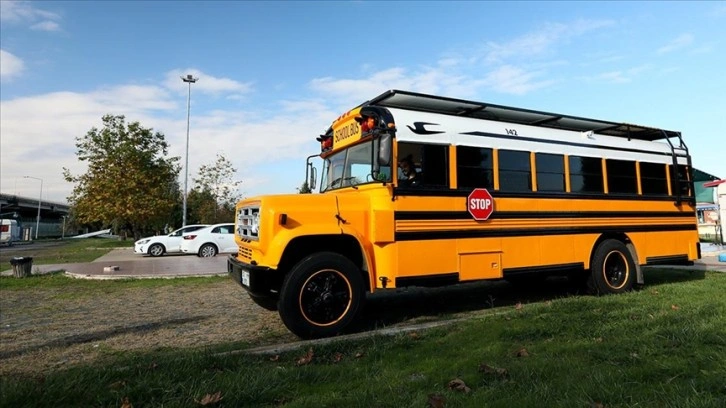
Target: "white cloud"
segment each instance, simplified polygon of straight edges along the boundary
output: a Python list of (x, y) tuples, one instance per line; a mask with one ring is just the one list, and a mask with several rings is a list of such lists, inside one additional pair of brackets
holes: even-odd
[(570, 24), (556, 23), (546, 24), (540, 29), (503, 43), (491, 41), (487, 43), (484, 52), (484, 60), (489, 63), (503, 63), (512, 58), (526, 59), (547, 54), (554, 48), (561, 45), (572, 38), (580, 36), (590, 32), (598, 30), (613, 24), (611, 20), (578, 20)]
[(53, 21), (46, 20), (35, 24), (30, 27), (31, 29), (41, 31), (47, 31), (51, 32), (60, 30), (60, 28), (59, 24)]
[(684, 48), (692, 44), (694, 40), (694, 36), (690, 33), (682, 34), (667, 44), (658, 49), (657, 52), (659, 54), (663, 54), (679, 50)]
[(554, 80), (538, 80), (537, 78), (543, 76), (542, 72), (529, 71), (513, 66), (506, 65), (496, 69), (486, 75), (484, 83), (489, 87), (499, 92), (522, 95), (537, 89), (543, 88), (549, 86), (554, 83)]
[(166, 73), (166, 78), (164, 82), (165, 87), (176, 92), (187, 92), (189, 84), (181, 79), (190, 75), (198, 80), (192, 84), (193, 92), (199, 92), (214, 95), (218, 95), (235, 96), (239, 97), (252, 91), (252, 84), (240, 82), (229, 78), (219, 78), (204, 73), (196, 69), (188, 69), (184, 70), (176, 69)]
[(0, 79), (5, 80), (9, 80), (22, 74), (24, 68), (24, 64), (22, 60), (13, 54), (4, 50), (0, 49)]
[[(85, 171), (86, 163), (77, 161), (75, 141), (93, 127), (101, 127), (101, 117), (106, 114), (125, 115), (127, 122), (138, 121), (145, 127), (149, 127), (164, 134), (170, 146), (169, 155), (180, 157), (183, 165), (186, 145), (186, 110), (181, 99), (173, 92), (163, 86), (121, 85), (98, 88), (87, 93), (59, 92), (0, 101), (0, 183), (3, 192), (29, 196), (37, 195), (37, 187), (21, 178), (26, 175), (42, 178), (44, 182), (44, 199), (63, 202), (74, 186), (62, 179), (62, 168), (69, 168), (74, 175)], [(254, 195), (265, 189), (294, 192), (294, 187), (299, 186), (303, 178), (298, 170), (289, 181), (290, 185), (281, 185), (278, 179), (270, 186), (270, 173), (258, 168), (274, 163), (299, 162), (299, 168), (303, 168), (304, 158), (320, 148), (314, 138), (326, 129), (340, 112), (329, 109), (320, 99), (283, 101), (276, 117), (264, 112), (240, 110), (223, 110), (203, 111), (199, 109), (191, 116), (189, 147), (189, 178), (195, 177), (198, 167), (212, 161), (217, 153), (223, 152), (238, 170), (237, 177), (243, 181), (241, 189), (245, 195)], [(222, 89), (242, 90), (244, 86), (232, 85)], [(184, 183), (182, 171), (179, 182)]]
[(36, 7), (32, 2), (25, 1), (4, 0), (0, 2), (0, 21), (7, 23), (18, 23), (31, 24), (31, 28), (49, 31), (57, 31), (60, 27), (55, 21), (62, 19), (59, 14)]

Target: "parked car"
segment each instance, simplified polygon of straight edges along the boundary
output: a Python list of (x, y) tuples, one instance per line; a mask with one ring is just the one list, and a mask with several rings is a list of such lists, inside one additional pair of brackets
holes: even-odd
[(135, 253), (142, 254), (147, 254), (154, 257), (161, 256), (166, 253), (181, 253), (180, 245), (182, 241), (182, 237), (185, 233), (189, 233), (207, 227), (209, 224), (195, 224), (185, 226), (174, 231), (167, 235), (161, 235), (143, 238), (135, 242)]
[(184, 234), (181, 245), (181, 251), (184, 253), (195, 253), (201, 257), (213, 257), (220, 253), (235, 253), (239, 250), (234, 239), (234, 223), (225, 223), (223, 224), (217, 224), (206, 227), (190, 233)]

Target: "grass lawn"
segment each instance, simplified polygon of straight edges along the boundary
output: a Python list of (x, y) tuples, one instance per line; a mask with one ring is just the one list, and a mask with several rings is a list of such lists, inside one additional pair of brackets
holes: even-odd
[[(450, 326), (388, 337), (377, 336), (355, 341), (344, 340), (274, 355), (219, 353), (232, 347), (234, 340), (205, 349), (176, 349), (162, 346), (152, 350), (109, 354), (103, 364), (75, 367), (31, 378), (11, 376), (0, 378), (0, 406), (149, 406), (182, 407), (197, 406), (380, 407), (725, 407), (726, 399), (726, 274), (663, 269), (647, 272), (647, 287), (629, 294), (603, 297), (573, 296), (497, 308)], [(23, 290), (14, 283), (12, 290)]]
[(134, 241), (130, 239), (126, 240), (103, 238), (88, 238), (84, 239), (49, 240), (32, 242), (33, 243), (0, 248), (0, 264), (6, 269), (10, 268), (10, 259), (14, 257), (33, 257), (33, 265), (39, 265), (90, 262), (104, 255), (113, 249), (119, 247), (133, 247)]

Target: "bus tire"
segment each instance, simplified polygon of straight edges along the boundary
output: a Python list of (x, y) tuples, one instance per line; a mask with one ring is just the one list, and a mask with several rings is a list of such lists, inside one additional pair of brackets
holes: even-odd
[(334, 252), (318, 252), (304, 258), (294, 266), (285, 278), (281, 289), (278, 310), (282, 321), (291, 332), (304, 339), (328, 337), (338, 334), (355, 319), (364, 302), (365, 294), (363, 279), (359, 269), (347, 258)]
[(597, 295), (606, 294), (614, 294), (627, 292), (632, 290), (636, 276), (636, 266), (631, 254), (623, 242), (613, 239), (607, 239), (598, 245), (593, 254), (590, 271), (590, 275), (587, 281), (587, 288), (589, 292)]

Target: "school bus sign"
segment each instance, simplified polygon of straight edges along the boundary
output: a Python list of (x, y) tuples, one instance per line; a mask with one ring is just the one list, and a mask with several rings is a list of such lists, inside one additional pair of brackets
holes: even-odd
[(471, 192), (467, 198), (467, 207), (469, 212), (476, 221), (484, 221), (488, 219), (493, 212), (494, 206), (494, 202), (493, 198), (486, 188), (476, 188)]

